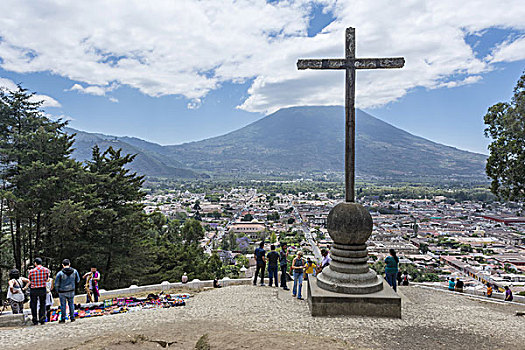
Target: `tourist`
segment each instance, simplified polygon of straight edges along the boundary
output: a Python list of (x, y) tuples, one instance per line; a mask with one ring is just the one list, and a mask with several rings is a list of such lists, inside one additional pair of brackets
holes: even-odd
[(402, 275), (401, 271), (398, 271), (396, 278), (397, 278), (397, 284), (399, 287), (402, 283)]
[(25, 298), (25, 291), (29, 288), (30, 284), (29, 279), (20, 276), (20, 272), (16, 269), (9, 270), (9, 280), (8, 285), (7, 298), (11, 307), (13, 314), (22, 314)]
[[(42, 266), (42, 259), (38, 258), (34, 258), (34, 268), (29, 272), (30, 290), (30, 305), (32, 316), (32, 321), (33, 325), (44, 324), (46, 315), (46, 282), (48, 281), (50, 274), (50, 270)], [(39, 302), (39, 307), (37, 311), (37, 305)]]
[(409, 284), (409, 282), (410, 276), (409, 276), (407, 271), (404, 271), (401, 280), (402, 278), (402, 285), (404, 286), (408, 286)]
[(448, 290), (451, 291), (455, 291), (455, 283), (454, 278), (450, 278), (448, 284)]
[[(48, 323), (50, 320), (51, 311), (51, 307), (53, 304), (53, 299), (52, 290), (54, 285), (53, 283), (53, 279), (51, 278), (50, 277), (46, 283), (46, 301), (45, 305), (46, 313), (46, 319)], [(41, 308), (40, 307), (40, 301), (38, 301), (37, 304), (37, 309)]]
[(503, 287), (505, 288), (505, 301), (513, 301), (513, 296), (512, 292), (508, 286)]
[(462, 281), (458, 278), (457, 279), (455, 285), (455, 290), (458, 292), (462, 293), (463, 291), (464, 286), (464, 282)]
[(392, 287), (394, 291), (397, 291), (397, 277), (399, 260), (394, 249), (390, 249), (389, 252), (390, 252), (390, 256), (388, 256), (385, 260), (385, 277), (388, 284)]
[(256, 270), (253, 282), (253, 285), (256, 285), (257, 279), (260, 273), (260, 284), (261, 286), (265, 286), (264, 281), (264, 277), (266, 261), (264, 246), (264, 242), (260, 242), (259, 246), (260, 247), (255, 250), (256, 266)]
[(287, 245), (288, 244), (285, 243), (281, 244), (281, 250), (279, 254), (280, 259), (281, 279), (281, 287), (285, 290), (290, 290), (287, 286), (287, 277), (288, 279), (287, 272), (287, 260), (288, 252)]
[(73, 322), (75, 321), (75, 314), (74, 299), (76, 287), (80, 281), (80, 277), (76, 269), (72, 268), (69, 259), (64, 259), (62, 263), (62, 270), (57, 274), (55, 282), (55, 288), (58, 293), (60, 302), (61, 318), (58, 323), (64, 323), (66, 318), (66, 302), (69, 309), (70, 321)]
[(306, 264), (305, 267), (305, 274), (304, 276), (308, 282), (310, 274), (311, 275), (314, 275), (314, 272), (317, 266), (316, 265), (311, 259), (312, 258), (307, 258)]
[[(86, 302), (98, 302), (99, 298), (99, 283), (101, 276), (97, 270), (96, 266), (92, 265), (90, 272), (84, 274), (83, 279), (87, 279), (86, 284), (86, 292), (88, 295), (86, 295)], [(91, 300), (90, 298), (89, 294), (91, 294)]]
[(275, 287), (278, 287), (278, 269), (279, 255), (276, 251), (275, 245), (271, 244), (270, 249), (271, 250), (267, 255), (268, 264), (269, 282), (269, 286), (272, 287), (274, 280), (275, 282)]
[(329, 253), (327, 249), (323, 249), (321, 252), (322, 257), (323, 257), (319, 268), (318, 269), (317, 273), (319, 274), (324, 268), (330, 265), (331, 259), (329, 255)]
[(186, 273), (184, 272), (182, 277), (181, 280), (183, 284), (186, 284), (188, 281), (188, 277)]
[(492, 297), (493, 292), (493, 288), (491, 284), (489, 283), (487, 283), (487, 285), (486, 296), (490, 298), (491, 297)]
[(216, 288), (220, 288), (222, 287), (219, 282), (218, 280), (218, 276), (217, 278), (216, 276), (213, 282), (213, 287)]
[(300, 250), (294, 259), (293, 259), (291, 268), (293, 272), (293, 277), (294, 281), (293, 290), (292, 292), (293, 296), (300, 300), (303, 300), (302, 295), (302, 287), (304, 268), (305, 263), (303, 259), (303, 254)]

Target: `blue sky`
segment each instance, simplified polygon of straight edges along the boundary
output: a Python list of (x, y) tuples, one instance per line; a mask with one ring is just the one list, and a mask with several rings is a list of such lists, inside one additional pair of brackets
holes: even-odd
[[(0, 85), (7, 87), (20, 83), (46, 100), (46, 112), (53, 116), (70, 119), (70, 126), (81, 130), (137, 137), (162, 144), (176, 144), (220, 135), (248, 124), (280, 108), (298, 105), (326, 105), (343, 104), (343, 72), (296, 71), (295, 62), (300, 57), (342, 57), (344, 27), (355, 26), (357, 33), (357, 55), (363, 57), (405, 56), (407, 65), (401, 70), (357, 72), (357, 105), (372, 115), (415, 134), (441, 143), (486, 154), (488, 141), (483, 135), (483, 116), (490, 105), (510, 99), (514, 85), (525, 67), (525, 13), (519, 1), (510, 1), (504, 9), (489, 1), (482, 6), (476, 1), (467, 1), (460, 7), (453, 1), (443, 1), (437, 5), (422, 1), (393, 5), (389, 1), (343, 3), (329, 0), (309, 1), (253, 1), (179, 2), (159, 1), (150, 7), (139, 1), (92, 2), (66, 5), (47, 0), (46, 5), (6, 0), (0, 7), (0, 60)], [(33, 26), (25, 25), (36, 17)]]

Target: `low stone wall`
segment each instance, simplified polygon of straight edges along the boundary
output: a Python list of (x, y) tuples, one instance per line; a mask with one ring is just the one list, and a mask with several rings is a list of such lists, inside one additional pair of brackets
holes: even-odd
[[(178, 282), (173, 283), (166, 281), (159, 284), (142, 286), (133, 285), (127, 288), (112, 290), (108, 291), (102, 290), (99, 295), (103, 298), (109, 298), (124, 295), (132, 295), (142, 293), (157, 293), (174, 289), (188, 290), (188, 291), (205, 289), (206, 288), (213, 288), (213, 280), (206, 280), (202, 281), (198, 280), (194, 280), (186, 283)], [(239, 285), (249, 285), (253, 282), (251, 278), (233, 279), (226, 278), (219, 281), (219, 284), (223, 287)], [(77, 295), (80, 297), (85, 297), (85, 295)]]
[[(505, 297), (504, 293), (496, 292), (493, 293), (491, 298), (488, 298), (483, 291), (476, 290), (472, 290), (464, 289), (463, 294), (476, 296), (481, 297), (485, 297), (488, 299), (494, 299), (504, 301)], [(426, 283), (410, 283), (413, 285), (437, 289), (439, 290), (448, 291), (448, 288), (445, 286)], [(517, 295), (513, 293), (513, 302), (521, 304), (525, 304), (525, 296)], [(454, 292), (455, 294), (459, 292)], [(454, 293), (452, 291), (449, 292)]]
[(5, 313), (0, 316), (0, 327), (17, 327), (25, 325), (29, 322), (29, 318), (24, 314), (9, 314)]

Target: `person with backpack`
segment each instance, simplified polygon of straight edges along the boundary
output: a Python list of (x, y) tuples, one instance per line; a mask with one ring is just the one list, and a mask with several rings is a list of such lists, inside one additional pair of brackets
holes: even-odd
[(9, 270), (9, 285), (7, 293), (7, 297), (12, 310), (12, 314), (23, 314), (23, 309), (24, 303), (26, 296), (25, 291), (29, 288), (30, 284), (29, 279), (20, 276), (20, 272), (16, 269)]
[(69, 308), (70, 320), (72, 322), (76, 321), (74, 311), (75, 313), (74, 299), (76, 287), (80, 281), (80, 277), (78, 271), (70, 266), (71, 265), (69, 259), (64, 259), (62, 263), (63, 268), (57, 275), (55, 281), (55, 288), (59, 295), (61, 315), (61, 320), (60, 318), (59, 323), (64, 323), (66, 318), (66, 302)]
[(385, 260), (385, 278), (388, 284), (392, 287), (395, 292), (397, 292), (397, 279), (399, 259), (396, 254), (395, 250), (394, 249), (390, 249), (390, 256), (388, 256)]

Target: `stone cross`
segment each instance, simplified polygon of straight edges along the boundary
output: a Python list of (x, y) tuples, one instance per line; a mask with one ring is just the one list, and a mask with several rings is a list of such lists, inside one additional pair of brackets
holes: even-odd
[(404, 66), (404, 57), (388, 58), (356, 58), (355, 53), (355, 28), (350, 27), (346, 29), (345, 52), (345, 58), (339, 59), (298, 59), (297, 66), (299, 70), (309, 69), (342, 69), (346, 70), (346, 82), (345, 86), (346, 90), (345, 101), (345, 194), (346, 202), (355, 202), (355, 69), (362, 69), (401, 68)]

